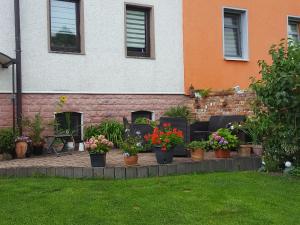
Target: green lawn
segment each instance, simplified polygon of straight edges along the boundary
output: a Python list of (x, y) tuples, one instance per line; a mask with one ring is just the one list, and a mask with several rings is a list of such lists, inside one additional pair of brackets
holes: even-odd
[(12, 179), (0, 178), (0, 225), (17, 225), (21, 224), (36, 225), (87, 225), (91, 224), (104, 225), (141, 225), (145, 224), (166, 225), (187, 224), (191, 225), (198, 224), (218, 224), (222, 225), (239, 224), (254, 224), (269, 225), (273, 224), (294, 225), (300, 224), (300, 180), (281, 176), (272, 176), (264, 174), (248, 172), (244, 173), (219, 173), (132, 180), (126, 181), (91, 180), (75, 180), (56, 178), (36, 178)]

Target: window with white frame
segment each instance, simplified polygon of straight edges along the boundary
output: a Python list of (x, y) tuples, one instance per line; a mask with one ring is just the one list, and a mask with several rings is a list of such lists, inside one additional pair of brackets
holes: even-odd
[(236, 9), (224, 8), (223, 13), (223, 40), (224, 58), (228, 60), (232, 59), (241, 60), (248, 60), (248, 32), (247, 15), (247, 11), (245, 10)]
[(300, 17), (298, 18), (289, 17), (288, 22), (288, 37), (293, 40), (296, 41), (300, 41)]

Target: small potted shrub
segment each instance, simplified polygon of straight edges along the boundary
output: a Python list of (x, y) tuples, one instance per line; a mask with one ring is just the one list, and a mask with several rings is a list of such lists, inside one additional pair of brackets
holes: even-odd
[(187, 145), (188, 150), (192, 151), (191, 152), (191, 157), (193, 161), (200, 161), (204, 159), (204, 153), (207, 148), (207, 141), (192, 141), (191, 143)]
[(43, 154), (44, 140), (42, 137), (42, 132), (44, 131), (45, 127), (44, 127), (42, 118), (40, 114), (38, 112), (32, 120), (27, 118), (23, 120), (23, 126), (27, 129), (29, 130), (29, 135), (32, 141), (32, 153), (35, 155), (41, 155)]
[(85, 142), (85, 147), (88, 151), (90, 155), (90, 158), (92, 167), (105, 167), (106, 163), (106, 153), (113, 147), (113, 143), (106, 139), (104, 135), (100, 135), (96, 137), (91, 137), (90, 139)]
[(165, 164), (172, 163), (173, 159), (174, 149), (176, 146), (184, 144), (183, 143), (183, 132), (175, 128), (172, 129), (170, 124), (168, 123), (164, 123), (162, 129), (159, 129), (157, 126), (154, 130), (152, 134), (145, 135), (145, 140), (151, 144), (155, 149), (156, 159), (159, 164)]
[(0, 161), (3, 160), (7, 160), (12, 158), (12, 154), (14, 149), (15, 143), (15, 136), (13, 130), (10, 128), (3, 128), (5, 129), (0, 129)]
[(26, 136), (20, 136), (15, 139), (15, 150), (17, 158), (21, 159), (24, 158), (25, 158), (28, 147), (28, 144), (32, 142), (30, 138)]
[(124, 156), (124, 160), (125, 164), (129, 166), (136, 165), (138, 164), (138, 153), (142, 151), (143, 149), (141, 141), (139, 138), (135, 137), (128, 137), (127, 139), (123, 141), (120, 145), (122, 152), (123, 150)]
[(230, 151), (236, 149), (238, 145), (238, 138), (234, 135), (227, 129), (226, 128), (222, 128), (215, 132), (209, 136), (209, 145), (210, 149), (214, 150), (216, 158), (230, 158)]
[(263, 134), (264, 130), (263, 121), (261, 121), (257, 118), (253, 117), (248, 117), (245, 123), (241, 124), (241, 125), (240, 129), (247, 135), (250, 137), (251, 141), (250, 141), (253, 152), (255, 155), (262, 156), (263, 149), (262, 144)]

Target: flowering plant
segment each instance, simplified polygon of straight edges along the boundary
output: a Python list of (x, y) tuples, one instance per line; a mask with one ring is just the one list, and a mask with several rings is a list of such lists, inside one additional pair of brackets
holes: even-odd
[(222, 128), (218, 130), (219, 131), (213, 133), (209, 138), (209, 145), (211, 149), (216, 150), (221, 150), (219, 149), (226, 150), (234, 150), (238, 145), (238, 138), (234, 135), (231, 132), (231, 131), (225, 128)]
[(15, 141), (16, 142), (23, 142), (30, 143), (33, 141), (27, 136), (20, 136), (16, 138)]
[(136, 155), (143, 150), (142, 141), (137, 137), (133, 137), (131, 136), (126, 139), (120, 144), (120, 148), (121, 148), (123, 152), (125, 157), (134, 156)]
[(85, 146), (87, 150), (88, 150), (90, 154), (95, 154), (99, 153), (102, 154), (106, 153), (113, 147), (113, 143), (106, 139), (104, 135), (100, 135), (96, 137), (91, 137), (90, 139), (85, 142)]
[(154, 128), (154, 130), (152, 134), (148, 134), (144, 136), (145, 140), (152, 145), (159, 146), (161, 146), (161, 151), (165, 151), (169, 150), (177, 145), (182, 144), (183, 144), (183, 132), (175, 128), (172, 129), (170, 123), (164, 123), (162, 128), (161, 131), (158, 127)]

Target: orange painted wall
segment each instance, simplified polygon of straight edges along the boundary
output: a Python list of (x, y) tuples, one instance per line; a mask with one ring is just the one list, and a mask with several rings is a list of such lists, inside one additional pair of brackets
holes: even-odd
[[(196, 88), (210, 88), (218, 90), (223, 89), (227, 89), (239, 85), (243, 88), (247, 88), (250, 82), (249, 77), (258, 75), (259, 71), (257, 61), (261, 59), (269, 59), (267, 52), (272, 44), (280, 42), (280, 39), (287, 37), (287, 15), (300, 16), (300, 0), (183, 0), (184, 28), (184, 50), (185, 72), (185, 90), (187, 91), (191, 84)], [(225, 61), (223, 55), (223, 40), (222, 13), (223, 7), (241, 8), (248, 10), (249, 55), (249, 62)]]

